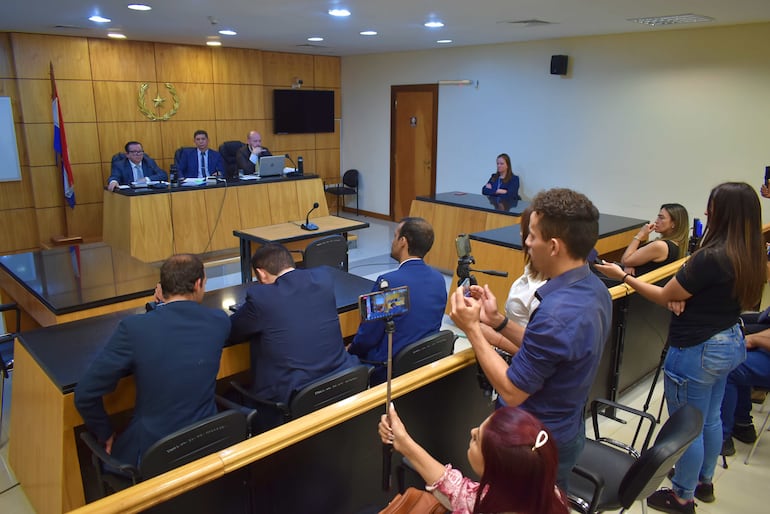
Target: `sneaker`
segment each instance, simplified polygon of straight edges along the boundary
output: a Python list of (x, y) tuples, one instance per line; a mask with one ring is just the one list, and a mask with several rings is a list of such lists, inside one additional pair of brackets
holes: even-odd
[(696, 487), (694, 493), (695, 498), (702, 501), (706, 503), (711, 503), (715, 501), (714, 488), (713, 483), (699, 483)]
[(744, 443), (751, 444), (755, 442), (757, 438), (757, 434), (755, 428), (753, 424), (745, 425), (741, 425), (735, 424), (732, 432), (732, 436), (736, 439)]
[(729, 437), (723, 441), (722, 449), (721, 450), (720, 455), (725, 456), (731, 456), (735, 455), (736, 451), (732, 437)]
[(695, 514), (695, 501), (690, 501), (684, 504), (680, 504), (676, 498), (673, 490), (667, 488), (663, 488), (650, 495), (647, 499), (647, 505), (652, 509), (673, 514)]

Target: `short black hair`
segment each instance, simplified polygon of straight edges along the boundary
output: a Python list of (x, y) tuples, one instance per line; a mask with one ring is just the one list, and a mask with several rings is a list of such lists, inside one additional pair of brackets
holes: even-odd
[(200, 130), (196, 130), (194, 134), (194, 138), (198, 136), (199, 135), (203, 135), (208, 139), (209, 136), (208, 135), (206, 131), (204, 130), (198, 129)]
[(161, 267), (160, 274), (160, 281), (163, 294), (166, 297), (174, 295), (187, 295), (193, 293), (195, 284), (197, 280), (205, 278), (205, 272), (203, 262), (197, 255), (189, 254), (178, 254), (172, 256), (165, 261)]
[(142, 146), (142, 144), (140, 142), (136, 141), (130, 141), (126, 143), (124, 147), (125, 153), (129, 153), (129, 147), (133, 145), (138, 145)]
[(566, 188), (554, 188), (537, 194), (531, 204), (533, 211), (541, 217), (539, 225), (543, 239), (558, 238), (566, 244), (567, 252), (572, 258), (585, 260), (590, 252), (594, 247), (598, 238), (598, 225), (599, 213), (597, 208), (585, 195)]
[(434, 232), (431, 225), (425, 219), (417, 217), (407, 217), (400, 220), (399, 236), (405, 237), (407, 241), (408, 251), (409, 255), (423, 258), (431, 250), (434, 240)]
[(295, 264), (290, 252), (283, 245), (275, 243), (270, 243), (258, 248), (252, 257), (251, 262), (252, 267), (255, 271), (259, 268), (264, 270), (273, 275), (277, 275), (286, 268), (293, 267)]

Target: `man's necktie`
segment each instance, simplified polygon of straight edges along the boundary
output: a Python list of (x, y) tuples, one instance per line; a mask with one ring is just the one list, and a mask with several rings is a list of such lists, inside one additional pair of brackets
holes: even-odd
[(200, 167), (199, 178), (205, 178), (207, 177), (206, 166), (205, 156), (205, 152), (201, 151), (200, 154)]
[(145, 177), (144, 176), (141, 166), (137, 164), (133, 164), (135, 181), (138, 181)]

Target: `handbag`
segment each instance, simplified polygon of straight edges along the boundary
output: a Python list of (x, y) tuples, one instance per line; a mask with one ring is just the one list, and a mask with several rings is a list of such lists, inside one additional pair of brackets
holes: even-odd
[(448, 512), (433, 494), (409, 486), (403, 494), (397, 494), (393, 499), (379, 514), (443, 514)]

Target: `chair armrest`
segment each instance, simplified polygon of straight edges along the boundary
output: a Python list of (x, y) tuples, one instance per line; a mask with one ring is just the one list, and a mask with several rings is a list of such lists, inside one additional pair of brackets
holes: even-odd
[(135, 485), (140, 479), (139, 471), (135, 466), (121, 462), (107, 453), (103, 445), (96, 440), (91, 433), (85, 431), (80, 433), (80, 438), (86, 445), (92, 453), (92, 458), (96, 459), (114, 470), (118, 470), (126, 476), (130, 478)]
[(215, 395), (215, 401), (219, 407), (225, 410), (232, 409), (243, 413), (246, 417), (246, 421), (249, 432), (247, 436), (248, 438), (255, 434), (252, 433), (253, 422), (259, 412), (255, 409), (253, 409), (245, 406), (219, 395)]
[(568, 500), (573, 508), (586, 513), (590, 513), (597, 512), (598, 502), (605, 486), (603, 478), (576, 464), (572, 469), (572, 473), (582, 477), (589, 481), (593, 485), (594, 489), (590, 502), (587, 504), (586, 499), (578, 497), (568, 492), (567, 494)]
[(236, 382), (231, 382), (231, 386), (244, 397), (247, 398), (251, 401), (260, 406), (271, 408), (280, 412), (286, 417), (290, 416), (290, 412), (287, 404), (280, 402), (273, 402), (261, 399), (257, 397), (247, 389)]
[[(599, 441), (603, 441), (623, 449), (638, 458), (639, 454), (648, 448), (651, 441), (656, 423), (655, 417), (649, 413), (606, 399), (600, 398), (592, 401), (591, 406), (592, 419), (595, 439)], [(645, 420), (650, 424), (642, 446), (640, 450), (636, 450), (633, 445), (636, 440), (636, 434), (634, 437), (634, 442), (630, 445), (609, 438), (605, 438), (600, 435), (598, 420), (600, 406), (608, 407), (614, 409), (623, 411), (638, 417), (639, 419), (639, 430), (643, 426)]]
[(375, 361), (363, 359), (359, 359), (359, 361), (363, 364), (374, 366), (387, 366), (387, 362), (385, 361)]

